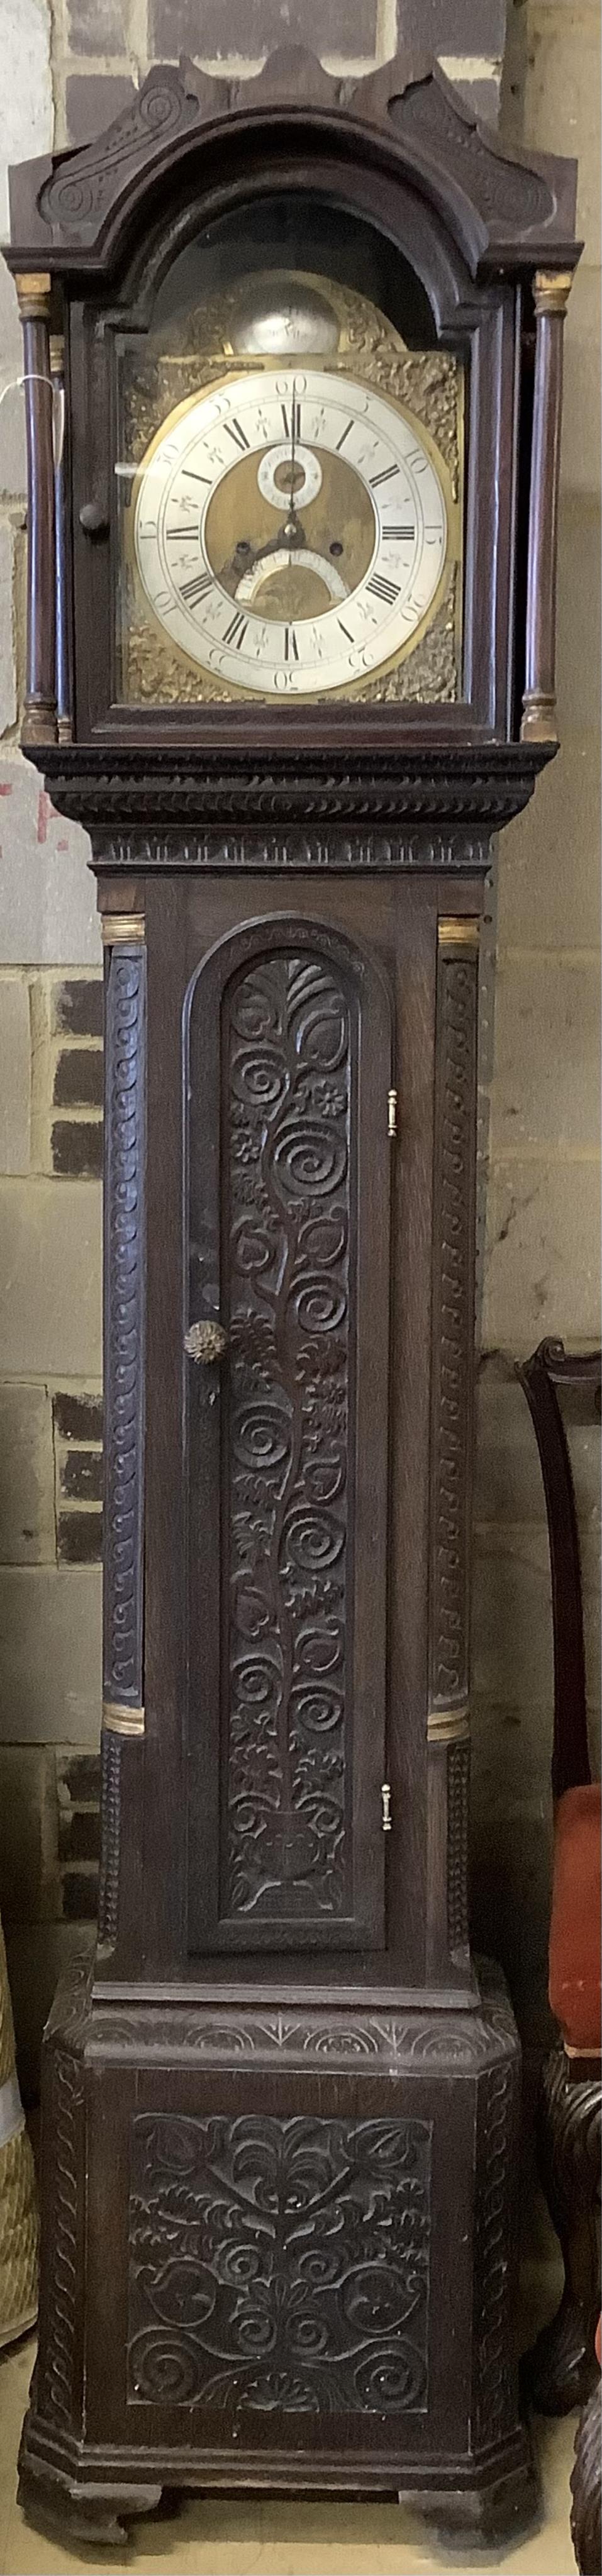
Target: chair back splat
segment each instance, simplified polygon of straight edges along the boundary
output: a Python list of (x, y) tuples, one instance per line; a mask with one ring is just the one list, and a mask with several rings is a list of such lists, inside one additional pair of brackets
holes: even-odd
[(568, 1442), (561, 1404), (562, 1392), (591, 1394), (591, 1415), (599, 1414), (602, 1382), (602, 1354), (567, 1354), (561, 1340), (544, 1339), (525, 1363), (517, 1365), (517, 1375), (527, 1397), (538, 1445), (546, 1502), (551, 1566), (554, 1662), (554, 1724), (552, 1770), (552, 1793), (557, 1800), (567, 1789), (590, 1783), (591, 1773), (588, 1745), (582, 1591), (578, 1523)]

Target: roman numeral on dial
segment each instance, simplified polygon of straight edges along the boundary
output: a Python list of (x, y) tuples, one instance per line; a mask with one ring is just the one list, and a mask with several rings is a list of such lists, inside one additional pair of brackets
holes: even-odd
[(181, 596), (189, 607), (196, 607), (213, 589), (213, 580), (211, 574), (203, 573), (194, 576), (179, 586)]
[(410, 523), (396, 526), (383, 526), (381, 531), (382, 539), (394, 542), (413, 542), (415, 538), (415, 526)]
[(400, 595), (400, 585), (375, 572), (368, 581), (366, 587), (370, 593), (388, 605), (393, 605)]
[(281, 410), (286, 440), (291, 439), (294, 434), (295, 439), (301, 439), (301, 405), (300, 401), (295, 400), (289, 412), (284, 401), (281, 405)]
[(244, 452), (249, 450), (249, 441), (240, 423), (236, 419), (232, 422), (225, 423), (226, 432), (240, 451)]
[(248, 627), (248, 622), (239, 611), (226, 630), (223, 641), (226, 646), (233, 645), (240, 652)]

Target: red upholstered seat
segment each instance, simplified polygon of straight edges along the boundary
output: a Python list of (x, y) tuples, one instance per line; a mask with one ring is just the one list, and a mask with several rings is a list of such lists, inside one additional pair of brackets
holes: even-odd
[(601, 1853), (602, 1796), (600, 1784), (589, 1784), (567, 1789), (558, 1801), (555, 1817), (552, 1909), (549, 1949), (549, 1996), (552, 2010), (561, 2027), (567, 2048), (587, 2056), (599, 2052), (601, 2041), (601, 1948), (602, 1882)]

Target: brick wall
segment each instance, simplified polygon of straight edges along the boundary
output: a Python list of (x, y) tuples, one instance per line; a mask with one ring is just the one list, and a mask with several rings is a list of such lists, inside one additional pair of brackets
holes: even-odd
[[(513, 138), (580, 154), (580, 220), (587, 247), (569, 305), (559, 612), (562, 752), (528, 814), (505, 838), (498, 893), (499, 975), (495, 1038), (486, 1026), (481, 1131), (488, 1172), (475, 1542), (474, 1735), (475, 1922), (480, 1936), (506, 1958), (528, 2041), (544, 2028), (551, 1668), (547, 1551), (540, 1484), (526, 1406), (512, 1379), (512, 1360), (546, 1330), (590, 1340), (597, 1334), (596, 972), (598, 851), (597, 700), (598, 424), (597, 7), (560, 0), (510, 0), (503, 81), (505, 0), (329, 0), (167, 0), (0, 0), (5, 161), (88, 136), (118, 110), (154, 57), (187, 51), (214, 70), (254, 68), (269, 44), (301, 31), (332, 68), (363, 68), (392, 54), (398, 41), (434, 50), (478, 112), (497, 118)], [(62, 1954), (93, 1916), (97, 1879), (100, 1692), (100, 950), (84, 835), (55, 815), (15, 745), (23, 666), (24, 452), (21, 396), (10, 389), (0, 407), (0, 1102), (0, 1903), (7, 1928), (23, 2082), (35, 2087), (39, 2033)], [(591, 1596), (599, 1523), (595, 1444), (579, 1434), (578, 1468)], [(12, 285), (0, 262), (0, 395), (19, 371), (20, 345)], [(491, 1021), (490, 983), (485, 976), (484, 1021)], [(592, 1669), (592, 1723), (601, 1695)]]

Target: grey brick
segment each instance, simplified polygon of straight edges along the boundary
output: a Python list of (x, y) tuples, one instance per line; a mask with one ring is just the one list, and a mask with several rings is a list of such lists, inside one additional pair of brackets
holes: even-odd
[(353, 60), (373, 57), (376, 42), (377, 14), (376, 0), (331, 0), (326, 11), (321, 0), (150, 0), (149, 45), (158, 57), (176, 58), (182, 50), (199, 59), (239, 57), (255, 60), (301, 34), (305, 43), (319, 55), (340, 55)]
[(103, 1107), (103, 1057), (101, 1048), (78, 1046), (61, 1052), (56, 1063), (53, 1092), (54, 1105), (62, 1107)]
[(0, 1745), (0, 1909), (5, 1932), (18, 1923), (56, 1919), (61, 1903), (58, 1870), (56, 1781), (53, 1750), (42, 1746)]
[(0, 975), (0, 1170), (7, 1174), (24, 1173), (29, 1169), (30, 1135), (30, 1037), (29, 995), (26, 981)]
[(101, 1192), (89, 1182), (64, 1181), (59, 1189), (54, 1179), (31, 1181), (0, 1181), (0, 1307), (2, 1314), (3, 1360), (6, 1373), (15, 1376), (46, 1375), (59, 1382), (63, 1377), (99, 1378), (101, 1363)]
[(54, 1172), (59, 1176), (75, 1179), (99, 1179), (102, 1174), (102, 1151), (103, 1129), (101, 1121), (80, 1121), (61, 1119), (53, 1123), (51, 1134), (52, 1163)]
[(101, 1717), (101, 1573), (97, 1566), (0, 1568), (0, 1738), (7, 1743), (50, 1743), (98, 1746)]
[(83, 1565), (99, 1563), (102, 1552), (102, 1516), (100, 1511), (93, 1510), (87, 1511), (68, 1510), (59, 1514), (57, 1536), (59, 1562), (65, 1565)]
[(54, 1475), (51, 1402), (45, 1386), (24, 1381), (14, 1381), (0, 1386), (0, 1563), (10, 1565), (52, 1563), (55, 1557)]
[(98, 1804), (94, 1807), (64, 1811), (60, 1808), (58, 1822), (58, 1839), (59, 1859), (62, 1864), (69, 1862), (92, 1861), (98, 1865), (100, 1849), (100, 1813)]
[(68, 23), (70, 51), (74, 54), (86, 54), (118, 56), (127, 52), (126, 6), (120, 5), (120, 0), (68, 0)]
[(54, 1418), (56, 1431), (61, 1439), (85, 1443), (94, 1440), (102, 1440), (102, 1398), (96, 1394), (73, 1394), (69, 1391), (56, 1390), (53, 1397)]
[(397, 0), (397, 41), (400, 49), (406, 47), (424, 54), (478, 58), (500, 58), (504, 49), (506, 18), (506, 0)]
[(101, 1502), (103, 1491), (103, 1460), (101, 1451), (86, 1450), (71, 1444), (58, 1463), (58, 1477), (60, 1494), (70, 1501), (77, 1500), (84, 1502)]
[(68, 141), (75, 146), (95, 140), (132, 100), (135, 96), (134, 85), (130, 80), (117, 74), (77, 74), (68, 76), (66, 84), (66, 120)]
[(87, 1867), (65, 1870), (62, 1883), (63, 1895), (63, 1914), (65, 1920), (81, 1922), (95, 1921), (98, 1913), (98, 1867), (91, 1864)]
[(103, 984), (102, 975), (86, 977), (70, 977), (54, 986), (52, 1000), (52, 1020), (54, 1030), (59, 1033), (63, 1031), (74, 1037), (101, 1037), (103, 1033)]
[(55, 1757), (58, 1795), (60, 1805), (68, 1807), (92, 1803), (98, 1805), (100, 1798), (101, 1768), (100, 1753), (82, 1749), (74, 1750), (57, 1748)]

